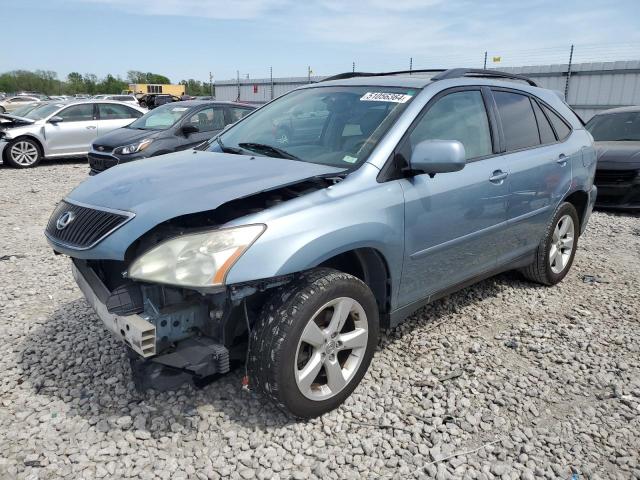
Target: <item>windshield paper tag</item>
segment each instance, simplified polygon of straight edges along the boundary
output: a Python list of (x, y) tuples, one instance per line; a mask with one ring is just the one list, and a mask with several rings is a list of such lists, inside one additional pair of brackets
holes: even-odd
[(374, 92), (366, 92), (360, 99), (360, 101), (377, 101), (386, 102), (401, 103), (405, 103), (413, 97), (405, 94), (396, 93)]
[(358, 161), (357, 157), (353, 157), (348, 155), (345, 155), (342, 160), (349, 163), (354, 163)]

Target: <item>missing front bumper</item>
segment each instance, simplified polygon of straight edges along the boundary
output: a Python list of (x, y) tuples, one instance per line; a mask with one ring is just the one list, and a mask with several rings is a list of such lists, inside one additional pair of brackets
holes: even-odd
[(156, 355), (156, 329), (154, 325), (138, 315), (119, 316), (109, 313), (106, 306), (106, 301), (109, 296), (109, 291), (93, 271), (80, 263), (72, 262), (72, 273), (79, 287), (83, 293), (87, 301), (95, 311), (106, 327), (114, 336), (122, 341), (143, 358), (148, 358)]

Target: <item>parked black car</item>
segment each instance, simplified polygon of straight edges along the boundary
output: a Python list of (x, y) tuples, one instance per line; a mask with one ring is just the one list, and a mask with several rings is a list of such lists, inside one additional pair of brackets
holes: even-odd
[(202, 101), (184, 101), (164, 105), (150, 111), (127, 126), (113, 131), (95, 140), (88, 154), (91, 174), (96, 174), (117, 164), (191, 148), (213, 137), (228, 125), (237, 121), (252, 111), (256, 107), (239, 103)]
[(166, 94), (146, 94), (138, 99), (140, 106), (147, 108), (151, 110), (160, 106), (168, 103), (182, 101), (183, 99), (177, 96)]
[(596, 115), (587, 123), (586, 127), (594, 138), (598, 157), (598, 161), (595, 179), (595, 184), (598, 188), (596, 206), (602, 208), (610, 208), (640, 211), (640, 106), (634, 106), (606, 110)]

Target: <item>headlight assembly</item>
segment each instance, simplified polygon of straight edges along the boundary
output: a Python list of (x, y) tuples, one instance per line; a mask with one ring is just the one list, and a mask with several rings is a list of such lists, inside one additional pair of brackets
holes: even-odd
[(188, 234), (170, 239), (154, 247), (136, 259), (128, 270), (128, 277), (136, 280), (187, 287), (200, 288), (224, 285), (226, 276), (231, 267), (250, 246), (266, 229), (266, 225), (249, 225), (192, 234)]
[(153, 139), (149, 138), (148, 139), (144, 139), (136, 143), (116, 148), (113, 153), (126, 155), (140, 152), (146, 149), (153, 141)]

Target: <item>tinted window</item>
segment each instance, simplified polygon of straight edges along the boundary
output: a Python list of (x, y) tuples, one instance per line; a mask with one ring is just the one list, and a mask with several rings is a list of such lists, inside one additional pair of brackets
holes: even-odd
[(535, 146), (540, 144), (537, 125), (533, 110), (528, 96), (509, 92), (498, 91), (494, 91), (494, 96), (502, 122), (503, 131), (505, 136), (507, 150), (510, 151)]
[(186, 115), (190, 108), (183, 106), (176, 106), (169, 104), (170, 105), (165, 105), (152, 110), (130, 124), (128, 128), (131, 128), (145, 130), (165, 130), (173, 125)]
[(133, 109), (127, 107), (123, 105), (113, 104), (99, 104), (98, 106), (100, 118), (102, 120), (122, 119), (135, 118), (139, 118), (142, 114)]
[(552, 128), (548, 120), (540, 108), (537, 102), (532, 102), (540, 134), (540, 139), (542, 144), (547, 144), (555, 142), (556, 138)]
[(63, 110), (57, 115), (63, 118), (65, 122), (84, 121), (88, 121), (93, 120), (93, 104), (83, 104), (71, 106)]
[(559, 140), (565, 139), (569, 134), (571, 130), (569, 126), (554, 112), (550, 110), (550, 109), (543, 105), (543, 107), (554, 128), (556, 133)]
[(223, 129), (225, 125), (224, 118), (223, 109), (219, 107), (211, 107), (199, 111), (191, 116), (186, 120), (184, 125), (192, 125), (198, 128), (200, 132), (203, 132)]
[(410, 140), (412, 148), (421, 141), (434, 139), (445, 140), (458, 140), (464, 145), (467, 159), (474, 158), (492, 154), (492, 147), (489, 123), (482, 96), (479, 91), (464, 91), (449, 94), (442, 98), (432, 105), (410, 134)]
[(246, 108), (230, 107), (229, 106), (229, 110), (231, 119), (231, 123), (235, 123), (237, 121), (241, 119), (249, 113), (251, 112), (251, 110)]

